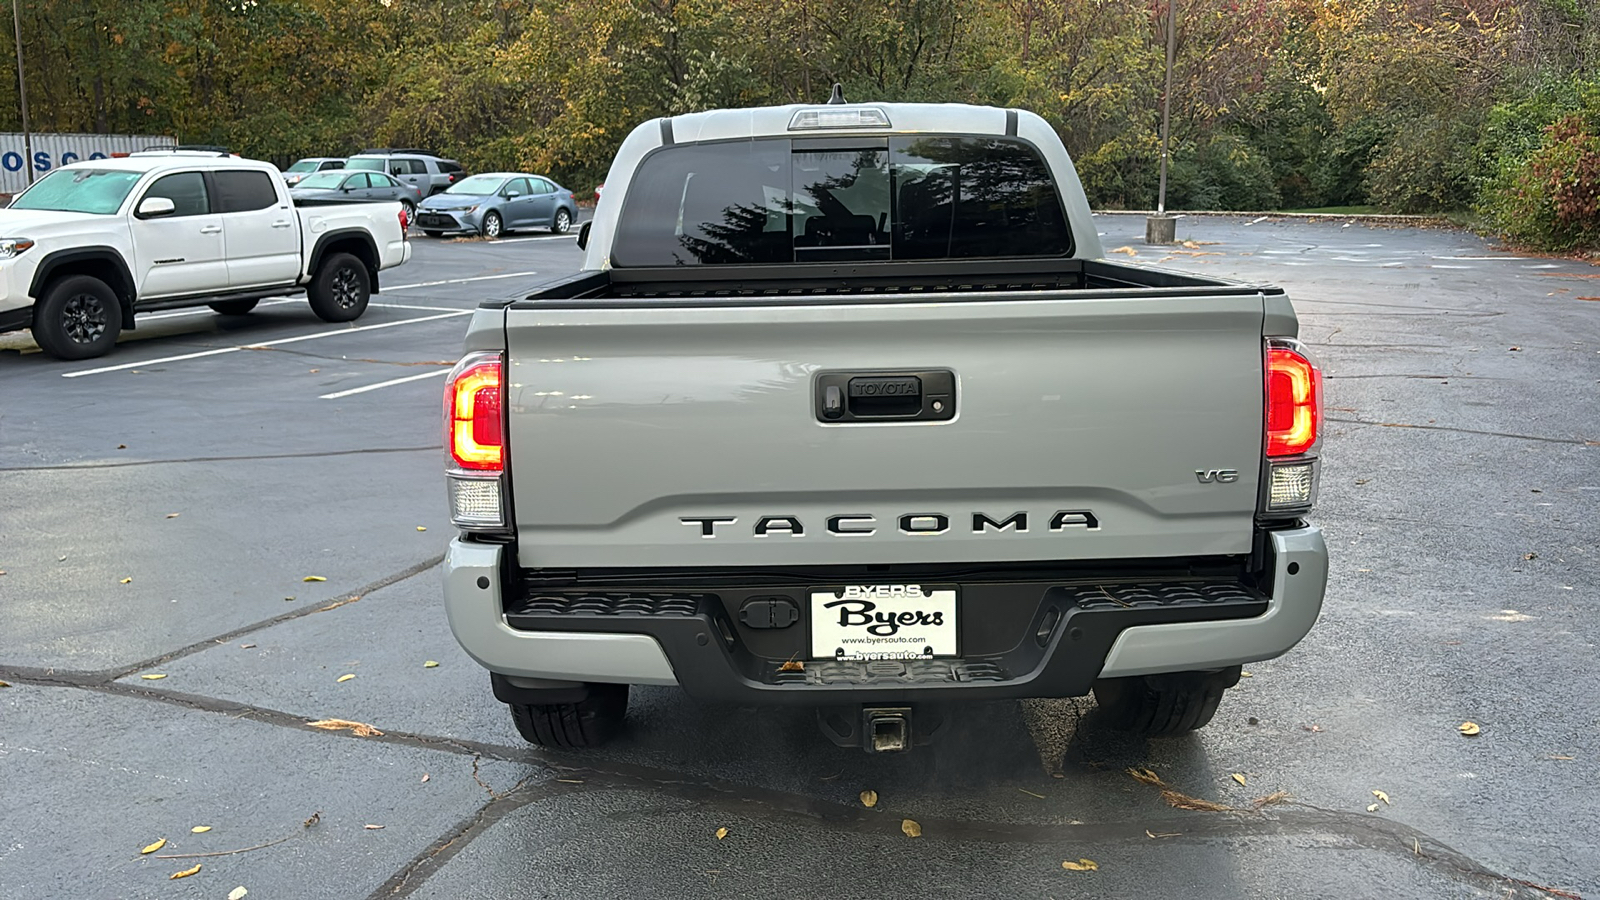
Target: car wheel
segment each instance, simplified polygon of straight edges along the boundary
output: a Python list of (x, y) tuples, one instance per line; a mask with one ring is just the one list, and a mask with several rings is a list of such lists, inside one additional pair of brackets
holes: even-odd
[(249, 313), (257, 306), (259, 301), (255, 299), (233, 300), (213, 302), (207, 305), (219, 314), (229, 316), (241, 316)]
[(46, 291), (44, 297), (35, 307), (32, 334), (43, 351), (57, 359), (74, 360), (97, 357), (105, 354), (113, 347), (120, 332), (122, 312), (117, 296), (105, 282), (88, 275), (73, 275), (56, 280)]
[(481, 232), (484, 236), (493, 239), (498, 238), (503, 233), (503, 221), (499, 213), (494, 211), (488, 211), (482, 221)]
[(565, 207), (557, 209), (551, 228), (552, 233), (557, 234), (566, 234), (571, 227), (572, 219), (571, 213)]
[(1099, 680), (1092, 686), (1099, 710), (1111, 728), (1150, 737), (1174, 736), (1199, 729), (1211, 721), (1226, 689), (1238, 683), (1242, 667), (1237, 666), (1213, 672), (1182, 672)]
[(324, 260), (308, 291), (310, 307), (317, 316), (326, 322), (347, 322), (359, 318), (367, 307), (370, 296), (370, 277), (366, 266), (359, 258), (347, 253), (335, 253)]
[(580, 749), (600, 746), (614, 736), (620, 729), (625, 717), (628, 697), (628, 686), (624, 684), (590, 684), (587, 698), (576, 703), (544, 704), (509, 704), (516, 728), (524, 739), (535, 745), (552, 749)]
[(407, 228), (416, 223), (417, 208), (414, 202), (409, 199), (402, 199), (400, 202), (406, 215)]

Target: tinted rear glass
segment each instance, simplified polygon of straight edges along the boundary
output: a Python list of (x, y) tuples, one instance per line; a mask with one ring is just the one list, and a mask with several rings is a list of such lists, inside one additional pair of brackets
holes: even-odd
[(672, 147), (648, 157), (630, 183), (612, 255), (618, 266), (660, 266), (845, 261), (1049, 257), (1070, 254), (1073, 245), (1058, 194), (1047, 167), (1032, 147), (1016, 140), (978, 137), (906, 137), (815, 141), (763, 140)]
[(267, 208), (277, 204), (277, 194), (271, 176), (264, 172), (256, 171), (218, 171), (213, 174), (218, 196), (218, 211), (224, 213), (253, 211)]
[(378, 170), (383, 170), (387, 163), (386, 159), (378, 157), (365, 157), (361, 158), (352, 158), (347, 161), (346, 166), (351, 169)]

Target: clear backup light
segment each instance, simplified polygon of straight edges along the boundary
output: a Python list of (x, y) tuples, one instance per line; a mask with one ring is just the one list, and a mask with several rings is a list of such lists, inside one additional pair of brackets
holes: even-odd
[(789, 126), (790, 130), (862, 128), (890, 127), (891, 123), (886, 113), (881, 109), (870, 107), (840, 108), (804, 109), (795, 113)]
[(452, 475), (449, 479), (452, 521), (460, 527), (499, 527), (504, 525), (504, 519), (499, 480)]
[(1287, 465), (1276, 465), (1271, 467), (1268, 497), (1268, 510), (1283, 510), (1307, 508), (1312, 504), (1314, 479), (1314, 462), (1306, 462)]

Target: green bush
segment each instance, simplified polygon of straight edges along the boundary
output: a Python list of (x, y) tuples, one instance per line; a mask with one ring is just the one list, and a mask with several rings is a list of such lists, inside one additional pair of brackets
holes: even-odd
[(1278, 207), (1281, 199), (1270, 159), (1240, 135), (1220, 132), (1197, 146), (1176, 150), (1169, 170), (1168, 207), (1174, 209), (1201, 210), (1270, 210)]
[(1530, 94), (1498, 105), (1491, 111), (1479, 149), (1479, 161), (1489, 172), (1481, 181), (1476, 209), (1493, 228), (1513, 240), (1532, 247), (1551, 250), (1600, 249), (1600, 79), (1573, 79), (1565, 84), (1543, 85)]
[(1471, 189), (1470, 158), (1460, 150), (1474, 144), (1478, 128), (1468, 113), (1449, 117), (1435, 116), (1396, 126), (1366, 168), (1365, 187), (1369, 201), (1387, 211), (1402, 213), (1427, 213), (1456, 211), (1468, 205)]

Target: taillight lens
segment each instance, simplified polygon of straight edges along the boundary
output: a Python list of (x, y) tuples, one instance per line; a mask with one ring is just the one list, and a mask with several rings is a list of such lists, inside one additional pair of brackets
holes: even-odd
[(403, 240), (408, 240), (409, 236), (408, 231), (410, 223), (410, 218), (406, 209), (403, 205), (399, 211), (398, 217)]
[(1320, 405), (1321, 395), (1320, 372), (1295, 341), (1274, 340), (1268, 344), (1266, 363), (1266, 452), (1268, 457), (1296, 456), (1310, 452), (1317, 445), (1321, 412)]
[(450, 373), (444, 395), (445, 440), (452, 521), (465, 530), (501, 534), (507, 525), (506, 508), (503, 408), (504, 386), (501, 354), (492, 352), (478, 352), (465, 356)]
[(462, 360), (450, 374), (446, 390), (447, 445), (453, 465), (468, 471), (497, 472), (503, 470), (502, 387), (502, 364), (499, 354), (472, 354)]

